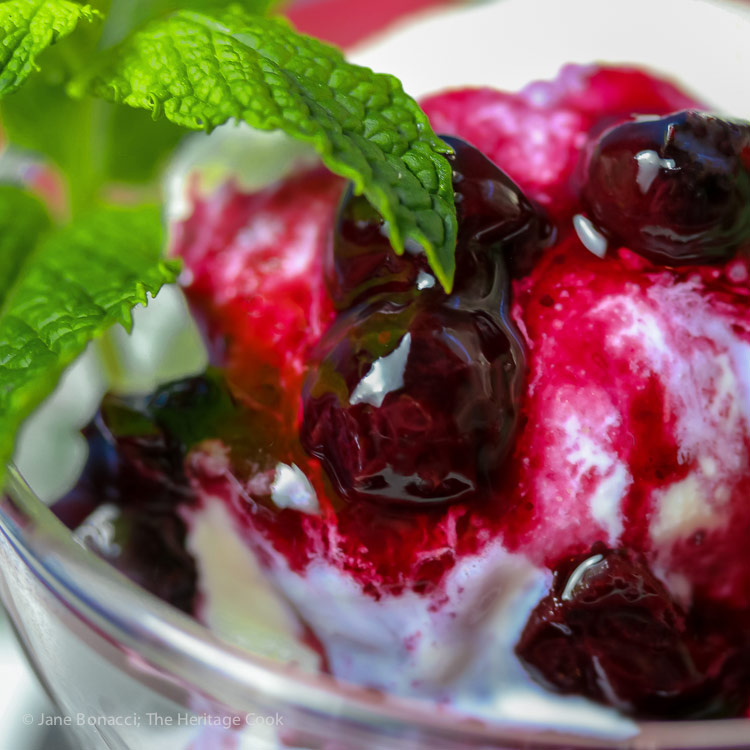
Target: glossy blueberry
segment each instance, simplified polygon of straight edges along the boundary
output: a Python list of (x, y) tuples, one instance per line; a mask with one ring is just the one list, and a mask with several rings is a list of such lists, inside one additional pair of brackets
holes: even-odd
[[(502, 256), (510, 275), (520, 275), (528, 272), (535, 256), (551, 234), (551, 229), (538, 207), (531, 203), (508, 176), (474, 147), (457, 138), (442, 136), (455, 152), (451, 157), (458, 222), (457, 269), (454, 292), (458, 294), (482, 295), (487, 293), (482, 282), (493, 275), (498, 256)], [(344, 309), (379, 295), (407, 294), (433, 286), (437, 283), (420, 248), (411, 246), (403, 256), (397, 256), (391, 248), (385, 223), (364, 197), (354, 195), (351, 186), (345, 193), (339, 208), (334, 235), (326, 260), (326, 279), (329, 291), (338, 309)]]
[(515, 428), (525, 366), (520, 338), (509, 318), (510, 275), (525, 272), (551, 233), (545, 219), (508, 176), (474, 148), (459, 139), (446, 138), (452, 147), (458, 226), (455, 287), (449, 295), (437, 284), (421, 252), (397, 257), (390, 248), (382, 221), (364, 201), (348, 193), (341, 206), (327, 280), (341, 313), (319, 344), (304, 388), (301, 442), (308, 452), (320, 459), (342, 495), (347, 499), (397, 503), (436, 503), (485, 496), (499, 476)]
[(729, 684), (739, 682), (732, 659), (732, 650), (722, 637), (717, 642), (713, 634), (701, 632), (653, 573), (642, 556), (630, 550), (612, 550), (599, 543), (589, 554), (566, 560), (557, 568), (552, 589), (531, 614), (516, 649), (518, 655), (532, 676), (547, 687), (560, 692), (580, 694), (612, 705), (626, 712), (647, 716), (671, 717), (708, 716), (731, 712), (738, 707), (727, 704), (734, 699)]
[(89, 448), (89, 456), (81, 476), (73, 489), (52, 507), (56, 515), (73, 530), (88, 548), (109, 562), (129, 578), (160, 598), (187, 612), (192, 612), (196, 596), (197, 574), (194, 560), (185, 547), (186, 528), (179, 511), (180, 507), (191, 504), (194, 499), (180, 464), (175, 463), (173, 452), (162, 438), (152, 432), (148, 437), (141, 435), (115, 436), (107, 426), (101, 412), (84, 432)]
[(374, 307), (359, 308), (342, 315), (321, 341), (318, 353), (320, 364), (312, 370), (305, 389), (301, 440), (308, 452), (321, 459), (342, 495), (351, 500), (429, 503), (471, 498), (489, 487), (499, 471), (514, 428), (521, 381), (521, 348), (500, 316), (487, 311), (430, 304), (426, 295), (405, 306), (386, 301)]
[(76, 486), (54, 506), (54, 512), (70, 527), (79, 531), (87, 546), (147, 590), (185, 611), (192, 612), (196, 592), (197, 574), (194, 560), (185, 547), (186, 529), (180, 510), (195, 502), (194, 492), (185, 473), (185, 460), (188, 450), (202, 439), (238, 433), (232, 426), (240, 413), (218, 371), (210, 370), (203, 374), (165, 384), (148, 396), (106, 395), (96, 417), (84, 432), (89, 448), (89, 457)]
[(750, 240), (750, 124), (730, 122), (702, 112), (687, 110), (658, 119), (642, 119), (621, 124), (605, 132), (594, 146), (589, 158), (582, 199), (587, 214), (596, 226), (612, 239), (653, 260), (670, 265), (719, 262), (731, 257)]

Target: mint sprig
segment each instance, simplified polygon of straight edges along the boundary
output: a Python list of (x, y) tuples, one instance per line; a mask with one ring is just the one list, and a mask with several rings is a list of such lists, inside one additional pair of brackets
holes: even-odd
[(47, 48), (74, 31), (80, 20), (92, 20), (97, 13), (89, 6), (83, 6), (67, 0), (8, 0), (0, 5), (0, 96), (4, 96), (17, 90), (28, 77), (37, 67), (37, 58)]
[(391, 242), (396, 252), (403, 252), (407, 237), (423, 247), (439, 281), (450, 290), (455, 270), (456, 219), (450, 167), (443, 155), (451, 151), (434, 133), (415, 101), (405, 94), (397, 79), (346, 62), (340, 50), (295, 32), (282, 20), (255, 17), (236, 5), (212, 16), (183, 10), (151, 23), (99, 57), (70, 87), (74, 95), (90, 94), (152, 112), (186, 128), (208, 131), (230, 120), (241, 120), (260, 130), (279, 129), (314, 146), (330, 170), (352, 180), (356, 191), (364, 194), (389, 224)]
[[(6, 187), (0, 199), (15, 207), (15, 217), (6, 211), (0, 212), (0, 233), (15, 232), (16, 241), (2, 248), (15, 257), (3, 267), (5, 300), (0, 312), (0, 473), (12, 454), (16, 434), (22, 422), (54, 389), (64, 369), (83, 352), (88, 343), (117, 322), (129, 329), (132, 324), (132, 308), (137, 304), (146, 304), (148, 293), (155, 295), (162, 285), (175, 280), (179, 265), (175, 260), (163, 260), (163, 230), (159, 210), (153, 207), (100, 209), (61, 229), (46, 231), (49, 219), (39, 221), (41, 209), (38, 202), (18, 191), (11, 197)], [(24, 227), (25, 235), (20, 234), (19, 227)]]
[[(41, 202), (17, 188), (0, 186), (0, 481), (22, 421), (53, 391), (64, 369), (97, 337), (113, 324), (131, 325), (131, 309), (177, 277), (177, 263), (163, 259), (164, 238), (158, 210), (152, 207), (123, 208), (105, 204), (110, 183), (124, 179), (151, 185), (157, 164), (179, 139), (182, 128), (207, 131), (229, 120), (242, 120), (259, 129), (278, 129), (314, 146), (329, 169), (352, 180), (387, 220), (394, 249), (402, 253), (408, 238), (423, 246), (439, 281), (449, 290), (453, 281), (456, 220), (447, 145), (435, 136), (425, 116), (395, 78), (347, 63), (339, 50), (294, 32), (285, 22), (253, 16), (251, 10), (265, 11), (272, 0), (247, 0), (243, 7), (210, 0), (93, 0), (91, 6), (65, 0), (8, 0), (0, 3), (0, 112), (10, 145), (32, 150), (56, 167), (68, 189), (70, 224), (56, 228)], [(141, 30), (132, 33), (131, 24), (150, 18)], [(80, 23), (102, 16), (103, 24)], [(66, 87), (79, 99), (66, 98)]]

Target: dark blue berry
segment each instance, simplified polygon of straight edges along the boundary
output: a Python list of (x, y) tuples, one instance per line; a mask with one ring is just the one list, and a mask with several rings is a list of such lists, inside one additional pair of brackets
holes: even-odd
[(672, 597), (639, 553), (628, 550), (613, 550), (599, 544), (589, 554), (564, 561), (556, 570), (552, 589), (531, 614), (515, 651), (533, 677), (552, 690), (584, 695), (630, 713), (654, 717), (702, 717), (734, 713), (744, 696), (736, 688), (748, 677), (735, 649), (720, 630), (698, 626)]
[[(494, 275), (494, 268), (500, 255), (511, 277), (528, 273), (539, 250), (550, 239), (552, 230), (538, 207), (528, 200), (520, 189), (506, 174), (474, 147), (457, 138), (442, 136), (455, 152), (451, 157), (458, 222), (457, 267), (454, 289), (455, 294), (487, 296), (488, 291), (483, 282)], [(356, 197), (350, 187), (344, 194), (337, 217), (334, 235), (326, 260), (326, 278), (329, 291), (338, 309), (345, 309), (381, 294), (390, 296), (417, 291), (436, 283), (425, 257), (418, 247), (398, 257), (391, 248), (385, 222), (364, 197)]]
[(582, 196), (586, 213), (596, 226), (612, 239), (657, 262), (672, 265), (720, 262), (732, 257), (750, 238), (750, 124), (727, 121), (706, 113), (687, 110), (658, 119), (642, 119), (621, 124), (605, 132), (594, 146), (587, 166), (587, 179)]
[[(180, 509), (195, 503), (194, 492), (185, 473), (185, 458), (189, 449), (203, 439), (223, 436), (230, 440), (240, 433), (241, 411), (236, 406), (222, 376), (216, 371), (210, 370), (204, 374), (163, 385), (149, 396), (105, 396), (97, 416), (84, 432), (89, 448), (89, 457), (76, 486), (53, 508), (62, 521), (83, 533), (87, 546), (145, 589), (185, 611), (193, 610), (197, 576), (195, 562), (185, 547), (186, 529)], [(105, 520), (99, 517), (104, 505), (108, 506)]]
[(448, 138), (455, 150), (453, 161), (458, 219), (455, 286), (447, 295), (436, 282), (423, 255), (410, 253), (398, 258), (390, 248), (381, 220), (369, 207), (349, 193), (341, 208), (328, 281), (342, 313), (318, 345), (304, 389), (301, 444), (322, 462), (342, 495), (347, 499), (402, 503), (434, 503), (469, 499), (484, 495), (498, 478), (515, 429), (525, 366), (521, 340), (509, 318), (510, 273), (524, 273), (550, 234), (546, 220), (499, 168), (466, 142)]
[(471, 498), (488, 489), (501, 466), (514, 429), (522, 379), (522, 348), (500, 316), (483, 310), (456, 309), (446, 305), (431, 305), (425, 296), (405, 306), (386, 302), (377, 306), (357, 309), (342, 316), (324, 337), (319, 347), (320, 365), (313, 369), (305, 387), (301, 442), (310, 453), (321, 459), (342, 495), (347, 498), (394, 502), (437, 502)]

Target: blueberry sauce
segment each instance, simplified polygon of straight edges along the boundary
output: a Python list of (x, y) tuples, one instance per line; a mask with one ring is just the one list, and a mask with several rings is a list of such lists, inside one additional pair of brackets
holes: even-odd
[(89, 448), (89, 457), (77, 485), (53, 506), (53, 511), (69, 528), (77, 530), (78, 538), (92, 551), (112, 564), (121, 572), (151, 593), (186, 612), (193, 613), (196, 602), (196, 563), (185, 548), (186, 528), (178, 509), (195, 501), (181, 468), (174, 461), (175, 456), (157, 434), (129, 436), (123, 445), (105, 423), (108, 396), (101, 411), (84, 432)]
[(604, 133), (597, 141), (590, 158), (582, 200), (588, 215), (605, 234), (636, 252), (667, 265), (720, 262), (730, 259), (742, 245), (750, 244), (750, 125), (723, 120), (715, 116), (693, 110), (685, 110), (659, 119), (643, 119), (621, 124)]
[(186, 528), (179, 509), (194, 505), (197, 499), (185, 472), (185, 460), (190, 448), (207, 437), (220, 437), (229, 442), (241, 435), (242, 410), (237, 406), (218, 372), (210, 370), (206, 374), (170, 383), (143, 397), (105, 396), (97, 415), (84, 432), (89, 448), (89, 456), (79, 481), (72, 491), (55, 504), (54, 511), (65, 524), (77, 530), (84, 543), (145, 589), (183, 610), (192, 613), (196, 602), (196, 565), (185, 546)]
[[(516, 648), (532, 678), (554, 691), (583, 695), (637, 716), (671, 718), (740, 715), (748, 710), (750, 592), (750, 441), (741, 402), (743, 352), (750, 344), (750, 259), (741, 250), (747, 239), (745, 128), (691, 111), (700, 106), (668, 83), (631, 69), (567, 68), (555, 83), (534, 84), (515, 96), (485, 89), (450, 92), (427, 100), (424, 107), (438, 130), (457, 134), (479, 147), (451, 138), (459, 236), (455, 290), (444, 293), (420, 253), (393, 254), (384, 224), (366, 202), (322, 170), (307, 171), (249, 196), (230, 184), (208, 199), (195, 195), (195, 213), (175, 229), (176, 248), (189, 270), (186, 292), (205, 333), (215, 368), (141, 398), (107, 397), (87, 433), (91, 456), (78, 485), (55, 509), (100, 554), (154, 593), (190, 612), (196, 603), (196, 565), (185, 548), (185, 517), (209, 496), (227, 503), (239, 532), (270, 570), (273, 556), (299, 578), (324, 562), (376, 603), (412, 592), (428, 599), (430, 616), (439, 617), (451, 571), (465, 558), (480, 558), (492, 543), (555, 575), (551, 590), (533, 610)], [(305, 476), (319, 505), (315, 513), (277, 505), (272, 488), (281, 468), (295, 466)], [(588, 252), (571, 229), (572, 215), (584, 212), (611, 241), (605, 259)], [(102, 519), (112, 527), (103, 537), (95, 532)]]
[(532, 613), (515, 651), (531, 674), (549, 688), (564, 693), (581, 694), (612, 705), (628, 713), (659, 717), (706, 717), (735, 713), (747, 698), (738, 689), (750, 679), (746, 660), (734, 647), (727, 633), (734, 629), (724, 626), (718, 631), (696, 627), (688, 621), (688, 615), (653, 574), (643, 556), (627, 549), (612, 550), (599, 543), (588, 554), (565, 560), (556, 567), (553, 588)]
[[(441, 136), (455, 151), (448, 157), (451, 162), (458, 224), (457, 265), (453, 293), (487, 299), (486, 304), (497, 307), (507, 281), (497, 277), (501, 267), (514, 277), (528, 273), (542, 248), (552, 240), (553, 230), (539, 207), (532, 203), (509, 177), (478, 150), (459, 138)], [(391, 248), (385, 222), (363, 196), (355, 196), (349, 186), (343, 197), (337, 216), (333, 240), (328, 246), (325, 258), (325, 274), (328, 291), (338, 310), (344, 310), (380, 295), (394, 296), (433, 288), (437, 285), (425, 256), (419, 249), (398, 257)]]
[(466, 88), (440, 93), (423, 100), (421, 104), (436, 132), (451, 133), (471, 143), (513, 178), (527, 196), (544, 207), (555, 220), (566, 222), (579, 208), (579, 183), (574, 179), (581, 151), (587, 142), (590, 133), (630, 118), (633, 114), (664, 115), (700, 104), (666, 80), (631, 68), (567, 65), (555, 80), (533, 82), (516, 94), (485, 88)]
[(506, 175), (470, 145), (456, 139), (448, 139), (455, 151), (453, 160), (459, 224), (455, 288), (447, 295), (435, 281), (423, 255), (396, 257), (383, 231), (383, 222), (349, 192), (344, 198), (337, 223), (344, 235), (333, 242), (332, 286), (339, 308), (357, 300), (359, 304), (340, 314), (315, 349), (303, 393), (302, 445), (322, 462), (341, 494), (349, 500), (430, 503), (486, 496), (498, 479), (515, 427), (525, 367), (520, 335), (508, 318), (509, 271), (530, 267), (549, 231), (537, 210)]
[(485, 312), (428, 306), (414, 302), (400, 309), (388, 302), (339, 319), (321, 341), (321, 363), (306, 387), (302, 443), (324, 463), (341, 494), (349, 499), (401, 502), (436, 502), (474, 497), (492, 484), (493, 476), (506, 454), (516, 418), (515, 405), (520, 387), (521, 349), (502, 324), (500, 316)]
[(224, 369), (233, 387), (258, 408), (273, 411), (288, 431), (296, 429), (298, 400), (309, 352), (333, 319), (333, 307), (322, 280), (323, 258), (331, 236), (334, 216), (344, 185), (340, 178), (320, 168), (300, 173), (256, 193), (244, 193), (230, 182), (220, 187), (208, 200), (202, 198), (196, 182), (191, 187), (195, 209), (189, 219), (174, 226), (174, 246), (188, 268), (187, 296), (196, 319), (202, 327), (213, 364)]

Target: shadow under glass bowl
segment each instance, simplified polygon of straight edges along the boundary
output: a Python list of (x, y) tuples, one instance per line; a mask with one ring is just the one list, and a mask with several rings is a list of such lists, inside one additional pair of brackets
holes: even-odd
[(623, 750), (710, 750), (750, 748), (750, 719), (693, 722), (650, 722), (640, 724), (638, 734), (626, 740), (610, 741), (584, 736), (501, 727), (457, 715), (427, 702), (400, 699), (287, 667), (226, 644), (199, 623), (142, 590), (84, 548), (31, 490), (11, 465), (5, 494), (0, 501), (0, 592), (31, 665), (63, 716), (71, 716), (71, 730), (82, 749), (155, 750), (236, 748), (240, 750), (467, 750), (477, 748), (500, 750)]

